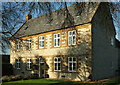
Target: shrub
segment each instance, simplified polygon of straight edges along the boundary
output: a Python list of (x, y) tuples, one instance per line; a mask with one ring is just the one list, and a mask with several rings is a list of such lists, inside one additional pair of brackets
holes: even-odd
[(27, 80), (31, 78), (30, 76), (26, 75), (24, 75), (23, 78), (23, 80)]
[(31, 79), (38, 79), (39, 77), (39, 75), (37, 74), (32, 74), (31, 77)]
[(3, 81), (1, 82), (7, 82), (11, 80), (10, 77), (6, 76), (3, 76), (1, 80)]
[(8, 75), (8, 76), (13, 74), (13, 68), (12, 64), (7, 63), (3, 63), (2, 66), (2, 76), (7, 75)]
[(12, 81), (24, 79), (23, 78), (21, 75), (16, 75), (14, 76), (10, 76), (10, 77)]

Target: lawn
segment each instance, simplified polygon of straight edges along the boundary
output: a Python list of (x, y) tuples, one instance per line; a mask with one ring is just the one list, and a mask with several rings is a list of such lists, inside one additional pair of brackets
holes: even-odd
[(41, 79), (37, 79), (23, 80), (16, 81), (6, 82), (1, 85), (120, 85), (120, 78), (113, 78), (115, 79), (111, 79), (104, 82), (95, 82), (87, 83), (77, 82), (67, 81), (57, 80), (53, 80)]

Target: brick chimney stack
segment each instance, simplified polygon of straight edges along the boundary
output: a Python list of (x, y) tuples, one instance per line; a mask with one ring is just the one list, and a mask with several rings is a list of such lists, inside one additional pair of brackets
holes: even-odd
[(27, 21), (32, 18), (32, 15), (28, 14), (26, 14), (26, 21)]

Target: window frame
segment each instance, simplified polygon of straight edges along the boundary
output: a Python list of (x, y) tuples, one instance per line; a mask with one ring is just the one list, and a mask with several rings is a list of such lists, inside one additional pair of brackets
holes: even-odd
[(20, 51), (20, 41), (16, 41), (16, 47), (17, 51)]
[[(76, 30), (73, 30), (71, 31), (68, 31), (68, 44), (69, 46), (72, 45), (76, 45)], [(71, 37), (71, 44), (69, 42), (69, 37)], [(73, 43), (74, 41), (73, 37), (75, 37), (75, 43)], [(75, 32), (75, 34), (72, 33)], [(71, 36), (70, 33), (70, 32), (71, 32)]]
[(31, 63), (31, 58), (27, 58), (27, 70), (31, 70), (31, 66), (32, 62)]
[(20, 58), (16, 59), (16, 69), (20, 69), (20, 59), (18, 59)]
[[(44, 44), (43, 47), (42, 47), (42, 42), (44, 42), (44, 39), (42, 39), (42, 38), (44, 38), (44, 36), (41, 36), (39, 37), (39, 48), (44, 48)], [(40, 47), (40, 42), (41, 42), (41, 47)], [(41, 39), (40, 39), (41, 38)]]
[(27, 40), (27, 50), (31, 50), (31, 38), (30, 38), (28, 39)]
[[(54, 72), (55, 71), (61, 71), (61, 57), (56, 57), (54, 57)], [(58, 70), (59, 65), (58, 67), (59, 62), (60, 64), (60, 70)], [(57, 64), (57, 68), (56, 66), (57, 70), (55, 68), (55, 64)], [(60, 58), (60, 61), (58, 61), (59, 58)], [(56, 62), (55, 59), (57, 59), (57, 60)]]
[[(77, 72), (77, 62), (77, 58), (75, 57), (68, 57), (68, 70), (70, 72)], [(72, 64), (72, 70), (69, 69), (70, 65), (69, 67), (70, 64), (69, 63), (73, 63)], [(75, 71), (73, 68), (74, 68), (74, 64), (73, 66), (74, 62), (76, 64), (75, 67)], [(72, 61), (69, 61), (69, 58), (72, 58)], [(75, 58), (76, 60), (76, 61), (73, 61), (73, 58)]]
[[(60, 47), (60, 33), (57, 33), (56, 32), (53, 36), (53, 43), (54, 47)], [(55, 41), (56, 39), (56, 44), (55, 45)], [(59, 34), (59, 37), (58, 36), (58, 34)], [(56, 34), (56, 38), (55, 37)], [(59, 42), (58, 41), (59, 38), (59, 41)], [(58, 43), (59, 43), (59, 46), (58, 44)]]

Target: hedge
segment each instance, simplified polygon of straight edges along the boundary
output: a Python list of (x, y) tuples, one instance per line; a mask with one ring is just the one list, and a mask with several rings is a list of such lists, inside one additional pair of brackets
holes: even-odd
[(2, 76), (7, 75), (13, 75), (13, 68), (12, 64), (6, 63), (2, 63)]

